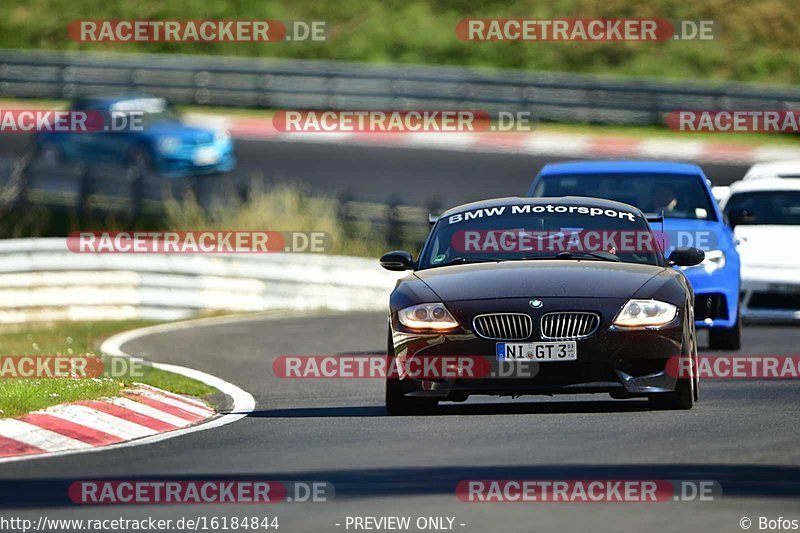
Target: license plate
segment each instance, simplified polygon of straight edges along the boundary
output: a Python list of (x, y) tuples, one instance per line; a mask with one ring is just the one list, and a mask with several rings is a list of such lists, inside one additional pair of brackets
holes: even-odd
[(497, 360), (509, 361), (514, 360), (548, 362), (553, 361), (572, 361), (577, 360), (577, 343), (574, 341), (566, 341), (562, 342), (513, 343), (496, 343)]
[(219, 161), (220, 157), (219, 151), (213, 147), (204, 147), (196, 150), (194, 157), (194, 163), (197, 165), (208, 165), (217, 163)]

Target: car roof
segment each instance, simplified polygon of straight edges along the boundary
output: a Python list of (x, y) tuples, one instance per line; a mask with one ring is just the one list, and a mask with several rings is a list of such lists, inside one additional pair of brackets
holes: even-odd
[(73, 102), (74, 104), (87, 105), (96, 105), (100, 104), (107, 105), (111, 105), (115, 103), (132, 100), (147, 99), (157, 99), (166, 100), (163, 98), (145, 94), (127, 94), (123, 95), (76, 98)]
[(730, 186), (730, 195), (737, 193), (755, 192), (762, 191), (800, 191), (800, 178), (786, 178), (772, 177), (770, 178), (764, 178), (753, 180), (741, 180), (736, 182)]
[(563, 205), (567, 206), (576, 205), (582, 206), (615, 209), (619, 211), (637, 214), (642, 214), (639, 209), (631, 205), (611, 200), (589, 197), (570, 196), (566, 197), (508, 197), (488, 199), (460, 205), (447, 210), (439, 216), (442, 218), (457, 213), (478, 209), (514, 205)]
[(784, 174), (795, 175), (800, 176), (800, 160), (785, 160), (783, 161), (776, 161), (756, 163), (748, 170), (743, 179), (747, 180), (752, 179), (773, 178), (777, 178)]
[(540, 172), (539, 176), (551, 176), (576, 174), (639, 173), (656, 173), (703, 176), (703, 172), (699, 166), (693, 164), (658, 161), (650, 161), (610, 160), (606, 161), (595, 160), (593, 161), (575, 161), (546, 164)]

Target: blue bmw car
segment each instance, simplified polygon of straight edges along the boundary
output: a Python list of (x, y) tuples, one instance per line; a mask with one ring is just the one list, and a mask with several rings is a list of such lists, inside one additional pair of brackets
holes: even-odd
[[(39, 132), (36, 137), (36, 148), (39, 155), (49, 163), (80, 161), (98, 161), (131, 165), (169, 177), (196, 176), (231, 171), (236, 165), (233, 142), (228, 132), (193, 126), (184, 123), (172, 107), (162, 98), (136, 96), (81, 99), (74, 101), (70, 109), (74, 111), (84, 111), (103, 118), (104, 127), (89, 132)], [(137, 121), (129, 120), (126, 125), (126, 117), (135, 117)]]
[[(694, 314), (697, 327), (709, 329), (711, 349), (738, 350), (741, 344), (741, 323), (739, 309), (740, 279), (740, 261), (733, 232), (727, 224), (711, 192), (710, 183), (698, 165), (666, 162), (624, 161), (583, 161), (547, 164), (533, 181), (527, 196), (540, 197), (583, 196), (613, 200), (636, 206), (650, 216), (664, 216), (663, 229), (669, 249), (665, 254), (680, 246), (693, 246), (705, 250), (706, 258), (701, 265), (682, 268), (695, 292)], [(660, 230), (659, 223), (653, 223), (653, 230)]]

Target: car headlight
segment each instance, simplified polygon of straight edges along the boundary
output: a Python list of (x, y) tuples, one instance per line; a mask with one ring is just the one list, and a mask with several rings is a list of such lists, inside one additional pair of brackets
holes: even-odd
[(166, 137), (158, 141), (158, 148), (160, 152), (165, 153), (171, 153), (176, 151), (181, 147), (181, 142), (179, 138), (173, 137)]
[(224, 130), (216, 130), (214, 138), (215, 142), (219, 142), (226, 141), (231, 138), (230, 137), (230, 133), (226, 130), (222, 129)]
[(618, 326), (631, 327), (658, 326), (667, 324), (673, 320), (677, 314), (678, 306), (656, 300), (631, 299), (627, 302), (614, 320), (613, 324)]
[(402, 325), (410, 328), (417, 329), (448, 330), (458, 327), (459, 325), (442, 303), (428, 303), (411, 306), (398, 311), (398, 319)]

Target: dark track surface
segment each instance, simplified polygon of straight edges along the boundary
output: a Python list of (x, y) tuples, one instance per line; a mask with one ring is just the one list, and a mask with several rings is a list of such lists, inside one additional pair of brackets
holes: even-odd
[[(470, 201), (491, 197), (524, 195), (534, 177), (545, 163), (570, 159), (561, 157), (494, 153), (474, 153), (414, 148), (399, 148), (351, 145), (271, 142), (237, 140), (238, 168), (229, 176), (221, 178), (246, 183), (253, 175), (274, 182), (293, 181), (307, 184), (311, 194), (335, 195), (348, 190), (356, 200), (380, 202), (393, 198), (402, 204), (423, 206), (435, 199), (441, 207), (449, 207)], [(706, 173), (716, 185), (729, 184), (743, 176), (748, 167), (740, 165), (702, 164)], [(27, 141), (24, 135), (0, 135), (0, 157), (18, 156), (24, 151)], [(221, 177), (202, 177), (201, 191), (213, 191)], [(68, 186), (54, 183), (46, 187), (51, 189)], [(217, 191), (216, 195), (223, 196), (230, 192)]]
[[(145, 337), (123, 346), (126, 351), (156, 361), (180, 364), (215, 374), (251, 392), (257, 400), (256, 412), (234, 424), (146, 446), (0, 466), (0, 492), (17, 503), (0, 508), (2, 517), (116, 518), (277, 515), (281, 532), (344, 531), (345, 517), (372, 515), (453, 516), (457, 532), (590, 531), (740, 531), (739, 518), (749, 516), (757, 530), (758, 516), (800, 518), (800, 426), (800, 394), (797, 380), (705, 382), (701, 404), (690, 412), (651, 412), (644, 401), (611, 401), (605, 396), (504, 400), (473, 398), (468, 403), (445, 405), (438, 416), (389, 418), (382, 409), (382, 383), (374, 380), (280, 380), (272, 372), (272, 360), (280, 354), (375, 353), (385, 349), (385, 316), (374, 313), (278, 319), (256, 319)], [(332, 194), (349, 189), (357, 199), (383, 202), (392, 195), (405, 204), (422, 205), (435, 197), (443, 207), (486, 197), (523, 194), (541, 165), (557, 158), (502, 154), (474, 154), (433, 150), (239, 141), (239, 180), (258, 172), (269, 180), (297, 180), (309, 184), (311, 191)], [(65, 505), (62, 487), (75, 479), (148, 477), (175, 480), (230, 475), (263, 479), (331, 481), (337, 488), (337, 500), (326, 504), (284, 504), (267, 507), (132, 506), (88, 507)], [(457, 482), (472, 478), (594, 478), (711, 479), (722, 484), (723, 498), (714, 502), (639, 504), (465, 504), (453, 494)], [(800, 342), (800, 328), (747, 327), (742, 354), (794, 355)], [(703, 165), (716, 184), (730, 183), (743, 175), (744, 166)], [(0, 139), (0, 156), (19, 154), (25, 142), (19, 137)]]
[[(0, 466), (0, 487), (15, 494), (20, 504), (0, 510), (3, 516), (84, 518), (277, 515), (283, 531), (344, 531), (345, 516), (383, 515), (454, 516), (457, 531), (738, 531), (741, 516), (797, 517), (800, 494), (800, 428), (797, 423), (800, 407), (797, 381), (705, 381), (702, 402), (689, 412), (653, 412), (641, 400), (611, 401), (604, 395), (550, 399), (525, 398), (512, 401), (476, 397), (465, 404), (446, 404), (438, 416), (389, 418), (382, 410), (382, 384), (375, 380), (287, 380), (274, 377), (271, 364), (278, 354), (381, 352), (385, 338), (385, 318), (379, 313), (276, 319), (258, 319), (153, 335), (130, 342), (124, 350), (155, 360), (185, 365), (215, 374), (250, 391), (258, 402), (254, 414), (234, 424), (148, 446)], [(33, 478), (61, 484), (78, 479), (151, 477), (161, 479), (206, 478), (223, 474), (281, 480), (322, 480), (334, 483), (338, 497), (331, 503), (277, 505), (266, 508), (247, 506), (149, 506), (80, 507), (56, 505), (40, 489), (23, 492)], [(712, 479), (722, 484), (723, 498), (713, 502), (642, 504), (470, 504), (458, 502), (453, 488), (462, 479), (557, 478), (638, 478), (658, 479)], [(747, 327), (742, 354), (792, 354), (800, 339), (800, 328)], [(34, 500), (40, 496), (51, 503), (40, 506)]]

